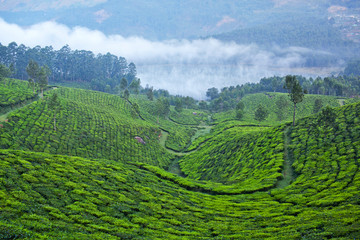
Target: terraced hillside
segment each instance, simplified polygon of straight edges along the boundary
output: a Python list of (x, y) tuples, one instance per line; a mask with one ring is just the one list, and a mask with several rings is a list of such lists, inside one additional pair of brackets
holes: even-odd
[[(357, 239), (360, 235), (360, 180), (359, 165), (360, 127), (360, 103), (350, 104), (337, 109), (325, 108), (318, 114), (298, 120), (295, 128), (288, 124), (272, 127), (249, 124), (243, 121), (223, 121), (213, 126), (210, 133), (193, 139), (191, 146), (186, 148), (192, 137), (181, 128), (196, 131), (194, 126), (184, 126), (181, 119), (194, 118), (188, 122), (201, 123), (205, 120), (189, 114), (185, 117), (170, 115), (170, 119), (156, 117), (150, 109), (155, 106), (151, 102), (131, 99), (131, 103), (138, 102), (140, 107), (140, 116), (134, 113), (133, 105), (118, 96), (95, 92), (65, 88), (47, 91), (47, 96), (11, 113), (0, 131), (0, 238), (7, 239)], [(182, 177), (165, 171), (175, 157), (160, 145), (158, 136), (161, 131), (168, 130), (170, 135), (175, 132), (186, 139), (186, 144), (179, 144), (189, 152), (180, 159), (180, 168), (188, 177)], [(49, 97), (58, 92), (61, 108), (57, 116), (57, 131), (53, 127), (53, 113), (48, 104)], [(146, 144), (139, 142), (135, 136), (142, 137)]]
[(14, 108), (19, 104), (26, 103), (27, 100), (32, 100), (36, 98), (37, 94), (33, 92), (33, 89), (29, 88), (28, 84), (26, 82), (18, 80), (12, 79), (6, 79), (0, 83), (0, 114), (3, 114), (9, 111)]
[[(17, 149), (51, 153), (96, 158), (104, 158), (119, 161), (140, 161), (163, 167), (169, 164), (171, 157), (165, 150), (160, 147), (158, 140), (160, 129), (152, 124), (131, 115), (132, 108), (130, 104), (118, 96), (84, 90), (65, 88), (54, 89), (58, 94), (61, 108), (57, 116), (57, 130), (55, 131), (53, 125), (53, 110), (49, 109), (49, 99), (40, 99), (25, 107), (11, 113), (0, 132), (2, 140), (0, 144), (1, 148)], [(142, 138), (145, 144), (139, 142), (135, 137)]]

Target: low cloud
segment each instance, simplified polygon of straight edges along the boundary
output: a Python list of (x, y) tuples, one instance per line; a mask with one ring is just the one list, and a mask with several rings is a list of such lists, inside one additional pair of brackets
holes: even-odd
[(137, 66), (138, 74), (141, 79), (142, 85), (148, 84), (157, 88), (167, 89), (173, 94), (188, 95), (198, 98), (204, 98), (206, 90), (211, 87), (221, 88), (226, 86), (242, 84), (248, 82), (258, 82), (260, 78), (277, 74), (290, 74), (295, 67), (303, 66), (305, 60), (304, 55), (315, 52), (308, 49), (295, 47), (285, 48), (274, 47), (270, 49), (264, 49), (254, 44), (248, 45), (240, 45), (232, 42), (225, 43), (215, 39), (191, 40), (150, 41), (141, 37), (133, 37), (125, 38), (119, 35), (106, 35), (101, 32), (81, 27), (70, 28), (64, 25), (53, 22), (45, 22), (24, 28), (14, 24), (9, 24), (0, 18), (0, 43), (6, 45), (13, 41), (31, 47), (38, 45), (43, 46), (51, 46), (55, 49), (59, 49), (67, 44), (73, 49), (82, 49), (104, 54), (108, 52), (126, 58), (128, 62), (133, 61)]

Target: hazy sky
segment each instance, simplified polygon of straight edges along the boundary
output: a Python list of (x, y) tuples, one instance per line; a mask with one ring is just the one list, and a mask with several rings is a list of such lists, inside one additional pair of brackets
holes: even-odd
[[(144, 87), (147, 84), (156, 88), (168, 89), (172, 94), (189, 95), (198, 98), (204, 98), (206, 90), (211, 87), (221, 88), (226, 86), (242, 84), (248, 82), (258, 82), (260, 78), (277, 74), (283, 74), (295, 73), (294, 66), (300, 66), (305, 62), (304, 55), (312, 50), (297, 47), (279, 48), (275, 46), (267, 49), (261, 48), (254, 44), (250, 45), (240, 45), (230, 42), (226, 43), (213, 39), (186, 40), (182, 39), (158, 41), (153, 41), (140, 36), (124, 37), (118, 34), (107, 35), (100, 31), (80, 26), (71, 27), (54, 21), (48, 21), (26, 26), (9, 23), (0, 16), (0, 42), (3, 46), (13, 42), (31, 47), (38, 45), (43, 47), (52, 45), (54, 49), (59, 49), (67, 44), (73, 49), (88, 50), (98, 53), (110, 53), (124, 57), (130, 62), (134, 62), (137, 66), (138, 74)], [(53, 1), (43, 0), (0, 0), (0, 11), (33, 11), (80, 6), (86, 8), (107, 2), (107, 0), (57, 0)], [(101, 23), (111, 16), (108, 12), (99, 9), (93, 15), (97, 22)], [(236, 21), (229, 16), (225, 16), (217, 24), (222, 25)], [(275, 0), (275, 6), (292, 2)]]

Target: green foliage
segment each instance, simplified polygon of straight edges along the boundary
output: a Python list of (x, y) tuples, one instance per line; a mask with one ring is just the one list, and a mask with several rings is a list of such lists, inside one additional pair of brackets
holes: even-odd
[(318, 99), (315, 99), (314, 108), (313, 112), (316, 113), (318, 113), (321, 109), (323, 106), (322, 100), (320, 98), (316, 98)]
[(285, 96), (281, 95), (276, 101), (275, 103), (277, 108), (275, 112), (279, 121), (282, 122), (280, 121), (284, 120), (286, 111), (287, 111), (289, 103), (288, 102)]
[[(127, 101), (117, 96), (96, 92), (64, 88), (48, 91), (44, 101), (37, 101), (9, 114), (9, 119), (0, 130), (0, 147), (15, 150), (0, 150), (0, 238), (61, 239), (286, 239), (353, 239), (359, 236), (360, 210), (359, 204), (360, 180), (358, 159), (360, 151), (360, 104), (350, 104), (340, 108), (325, 108), (317, 115), (312, 115), (317, 95), (306, 95), (303, 102), (298, 104), (298, 118), (311, 115), (298, 121), (297, 126), (281, 125), (273, 128), (254, 125), (252, 120), (257, 105), (261, 104), (270, 110), (269, 116), (262, 124), (277, 125), (276, 102), (286, 94), (276, 93), (263, 93), (247, 95), (241, 101), (245, 104), (243, 121), (234, 120), (235, 110), (214, 114), (215, 124), (211, 127), (204, 124), (208, 117), (205, 112), (185, 109), (180, 113), (169, 107), (169, 115), (158, 120), (155, 114), (156, 102), (146, 100), (146, 96), (133, 96)], [(178, 160), (182, 171), (187, 177), (172, 174), (166, 171), (174, 157), (159, 144), (159, 134), (166, 131), (169, 135), (164, 146), (182, 152), (186, 147), (189, 152)], [(52, 126), (53, 107), (50, 103), (55, 94), (61, 108), (56, 115), (59, 123), (56, 133)], [(278, 188), (279, 181), (290, 173), (284, 163), (290, 163), (294, 173), (287, 187)], [(320, 96), (325, 106), (338, 106), (340, 101), (330, 96)], [(292, 109), (288, 105), (284, 118), (290, 120)], [(27, 84), (11, 80), (9, 86), (22, 86)], [(141, 137), (146, 144), (139, 143), (134, 137)]]
[[(277, 105), (278, 99), (283, 99), (286, 106), (282, 111), (283, 121), (291, 121), (292, 117), (293, 107), (290, 100), (285, 93), (268, 93), (262, 93), (250, 94), (243, 97), (241, 101), (245, 103), (243, 104), (245, 105), (243, 118), (241, 119), (244, 123), (253, 124), (255, 111), (260, 103), (262, 105), (269, 111), (269, 117), (260, 124), (266, 125), (279, 125), (278, 113), (279, 109)], [(328, 105), (332, 107), (336, 107), (340, 106), (338, 101), (335, 96), (314, 95), (310, 94), (306, 94), (302, 103), (297, 104), (297, 109), (296, 120), (313, 114), (315, 99), (322, 99), (323, 105)], [(236, 110), (231, 110), (229, 111), (217, 113), (213, 115), (214, 123), (217, 123), (236, 119)]]
[[(57, 124), (55, 132), (52, 122), (54, 111), (49, 108), (45, 100), (32, 103), (32, 104), (10, 114), (8, 123), (5, 123), (1, 133), (5, 140), (0, 143), (2, 148), (20, 149), (57, 154), (64, 154), (95, 158), (105, 158), (120, 161), (143, 161), (159, 166), (166, 166), (169, 162), (171, 158), (159, 145), (158, 136), (161, 130), (156, 127), (139, 119), (134, 119), (130, 116), (133, 109), (127, 102), (118, 96), (89, 91), (63, 88), (55, 90), (58, 95), (59, 102), (62, 107), (56, 116)], [(142, 137), (147, 145), (139, 144), (134, 138), (137, 136)]]
[(351, 104), (341, 108), (333, 109), (326, 107), (318, 116), (301, 119), (295, 127), (291, 129), (290, 137), (291, 141), (289, 147), (291, 158), (294, 160), (292, 165), (298, 177), (290, 186), (281, 190), (276, 190), (272, 191), (272, 195), (281, 202), (290, 202), (295, 204), (318, 207), (332, 207), (341, 205), (345, 208), (346, 205), (358, 204), (359, 193), (358, 190), (360, 182), (358, 167), (360, 130), (359, 126), (360, 104)]
[(260, 104), (256, 110), (254, 115), (254, 119), (260, 122), (266, 119), (269, 114), (268, 110), (264, 108), (265, 107)]
[(0, 84), (0, 114), (8, 111), (13, 108), (14, 108), (18, 105), (27, 103), (27, 102), (36, 98), (38, 96), (34, 93), (33, 93), (31, 89), (29, 89), (27, 83), (24, 81), (17, 80), (11, 79), (7, 79), (7, 83), (6, 85)]

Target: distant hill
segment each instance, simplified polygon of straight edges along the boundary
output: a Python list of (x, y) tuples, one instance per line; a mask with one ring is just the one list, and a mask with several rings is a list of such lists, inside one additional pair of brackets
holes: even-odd
[(196, 38), (200, 36), (206, 36), (230, 31), (241, 28), (249, 28), (271, 22), (278, 21), (283, 21), (295, 14), (299, 16), (316, 16), (325, 17), (327, 9), (330, 5), (329, 1), (323, 0), (310, 3), (296, 0), (289, 1), (255, 0), (247, 0), (236, 2), (229, 0), (218, 1), (214, 0), (200, 1), (186, 0), (181, 2), (173, 0), (167, 1), (163, 0), (151, 1), (138, 0), (127, 1), (107, 0), (88, 7), (77, 5), (60, 8), (45, 7), (45, 2), (42, 9), (38, 4), (27, 3), (22, 5), (14, 3), (0, 5), (0, 16), (7, 21), (26, 26), (45, 21), (54, 20), (72, 27), (77, 26), (83, 26), (92, 29), (97, 29), (107, 34), (119, 34), (123, 36), (141, 36), (151, 39)]

